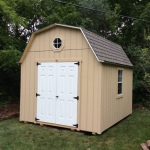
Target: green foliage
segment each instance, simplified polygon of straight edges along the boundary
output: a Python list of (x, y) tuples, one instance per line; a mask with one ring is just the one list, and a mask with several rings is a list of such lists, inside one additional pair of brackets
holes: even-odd
[(15, 98), (17, 97), (18, 98), (20, 91), (20, 65), (16, 62), (18, 62), (20, 58), (22, 53), (20, 51), (16, 50), (1, 50), (0, 53), (0, 85), (0, 92), (4, 93), (3, 94), (3, 96), (1, 96), (1, 99), (5, 100), (6, 97), (8, 100), (8, 97)]
[[(17, 1), (11, 0), (1, 0), (0, 3), (0, 50), (5, 49), (13, 50), (16, 49), (23, 52), (28, 40), (33, 32), (54, 23), (59, 23), (83, 27), (93, 32), (111, 40), (119, 44), (123, 47), (134, 66), (134, 81), (133, 92), (134, 102), (137, 102), (141, 100), (149, 100), (149, 91), (147, 87), (149, 87), (149, 65), (150, 59), (149, 55), (150, 39), (150, 23), (137, 20), (125, 17), (121, 17), (117, 16), (117, 14), (148, 20), (150, 20), (150, 15), (149, 11), (150, 7), (150, 3), (149, 0), (140, 1), (134, 0), (127, 1), (127, 0), (122, 1), (114, 0), (65, 0), (68, 4), (61, 3), (51, 0), (21, 0)], [(9, 60), (2, 60), (6, 57), (0, 57), (1, 67), (1, 69), (3, 64), (3, 70), (8, 76), (12, 71), (15, 75), (13, 68), (14, 67)], [(95, 9), (95, 10), (91, 10), (74, 6), (73, 3), (86, 7)], [(19, 76), (19, 69), (16, 70), (16, 75)], [(101, 10), (109, 13), (104, 13), (96, 10)], [(2, 82), (5, 86), (4, 82), (0, 78), (0, 83)], [(10, 78), (12, 79), (11, 84), (14, 80), (14, 78)], [(14, 56), (10, 59), (12, 59), (18, 56)], [(15, 59), (18, 61), (19, 57)], [(19, 94), (19, 89), (17, 91)], [(7, 66), (5, 69), (5, 65)]]
[(16, 11), (17, 3), (17, 1), (7, 0), (8, 1), (2, 0), (0, 2), (0, 33), (0, 50), (5, 49), (15, 49), (19, 47), (19, 44), (18, 39), (16, 39), (14, 28), (16, 26), (20, 27), (21, 26), (26, 26), (25, 17), (20, 16)]
[[(150, 59), (149, 55), (150, 51), (149, 46), (150, 48), (149, 34), (150, 36), (150, 23), (148, 22), (144, 22), (140, 20), (133, 19), (125, 17), (117, 17), (117, 20), (116, 27), (117, 25), (119, 30), (116, 33), (116, 35), (110, 37), (110, 39), (116, 42), (122, 46), (124, 46), (123, 47), (134, 66), (133, 69), (134, 69), (133, 88), (133, 97), (134, 103), (141, 102), (149, 101), (149, 92), (147, 87), (149, 87), (150, 86), (149, 81), (149, 75), (150, 69), (149, 65)], [(133, 0), (129, 1), (125, 0), (126, 1), (111, 0), (107, 0), (111, 7), (111, 10), (115, 13), (125, 16), (147, 20), (150, 20), (149, 10), (150, 6), (150, 2), (147, 0), (143, 1), (139, 1)], [(115, 27), (115, 24), (111, 25)]]
[(93, 32), (107, 38), (111, 33), (110, 26), (111, 21), (109, 21), (113, 19), (112, 18), (110, 15), (95, 10), (103, 10), (110, 11), (108, 3), (107, 4), (106, 0), (82, 0), (84, 1), (79, 1), (79, 5), (83, 6), (94, 9), (92, 10), (90, 10), (82, 8), (78, 8), (79, 12), (81, 12), (81, 18), (82, 18), (80, 26)]
[(42, 19), (43, 19), (39, 27), (40, 28), (42, 28), (49, 25), (54, 23), (58, 23), (70, 25), (79, 26), (79, 25), (81, 21), (81, 15), (79, 11), (77, 10), (75, 6), (71, 5), (74, 2), (78, 3), (78, 2), (70, 0), (64, 1), (68, 3), (66, 4), (65, 4), (53, 1), (45, 0), (43, 1), (41, 1), (41, 5), (44, 10), (44, 15), (43, 13)]

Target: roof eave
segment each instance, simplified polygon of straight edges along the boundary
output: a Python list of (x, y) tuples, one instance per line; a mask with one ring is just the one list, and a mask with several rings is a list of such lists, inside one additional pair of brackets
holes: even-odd
[(118, 63), (108, 62), (109, 61), (104, 61), (104, 63), (109, 64), (117, 65), (122, 66), (133, 68), (133, 65), (132, 64), (130, 65)]

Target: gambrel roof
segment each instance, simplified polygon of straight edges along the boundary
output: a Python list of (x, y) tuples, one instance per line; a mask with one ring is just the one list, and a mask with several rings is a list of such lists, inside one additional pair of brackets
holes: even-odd
[(62, 26), (68, 28), (72, 28), (80, 30), (88, 43), (95, 56), (99, 62), (105, 62), (110, 63), (123, 65), (128, 66), (133, 66), (129, 59), (120, 45), (114, 43), (100, 36), (85, 29), (79, 27), (71, 26), (60, 24), (54, 24), (47, 27), (37, 31), (33, 33), (29, 42), (20, 60), (20, 63), (22, 63), (25, 57), (32, 42), (34, 38), (37, 34), (53, 28), (57, 26)]

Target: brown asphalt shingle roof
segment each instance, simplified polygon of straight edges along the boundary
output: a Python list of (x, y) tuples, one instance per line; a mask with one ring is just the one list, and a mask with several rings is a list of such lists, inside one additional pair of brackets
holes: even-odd
[(90, 45), (97, 57), (100, 61), (108, 62), (118, 64), (129, 66), (133, 66), (129, 59), (120, 45), (114, 43), (91, 32), (85, 29), (81, 29), (88, 41)]

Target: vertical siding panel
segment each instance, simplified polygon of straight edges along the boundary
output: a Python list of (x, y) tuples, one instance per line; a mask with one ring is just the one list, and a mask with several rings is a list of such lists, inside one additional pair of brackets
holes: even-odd
[(30, 95), (29, 110), (29, 115), (30, 113), (29, 120), (30, 122), (34, 122), (35, 114), (34, 115), (35, 109), (35, 104), (34, 106), (35, 103), (34, 102), (36, 98), (35, 97), (35, 82), (34, 77), (35, 79), (35, 75), (34, 72), (35, 74), (34, 70), (35, 66), (34, 67), (35, 64), (33, 60), (34, 60), (34, 53), (31, 53), (30, 56), (30, 74), (29, 78), (30, 84)]
[(97, 100), (97, 104), (96, 102), (97, 106), (96, 105), (97, 109), (97, 133), (100, 134), (101, 134), (101, 127), (102, 117), (101, 118), (102, 109), (101, 111), (102, 106), (101, 108), (102, 104), (102, 88), (103, 90), (102, 85), (102, 68), (103, 70), (102, 65), (99, 61), (98, 64), (99, 67), (97, 68), (98, 72), (97, 71), (98, 75), (98, 80), (96, 84), (98, 84), (97, 95), (96, 93)]
[[(34, 54), (34, 64), (35, 62), (34, 69), (35, 73), (34, 78), (34, 83), (35, 89), (34, 89), (36, 94), (38, 87), (38, 82), (37, 84), (38, 78), (37, 80), (38, 73), (37, 69), (38, 71), (38, 65), (37, 67), (36, 62), (40, 60), (40, 54), (39, 50), (40, 44), (40, 39), (38, 35), (36, 38), (35, 50), (36, 48), (37, 52), (35, 53)], [(34, 112), (36, 118), (37, 112), (37, 98), (35, 98), (34, 105)]]
[(25, 63), (22, 63), (21, 66), (21, 88), (20, 103), (20, 121), (25, 120), (25, 106), (24, 108), (25, 104), (25, 91), (26, 93), (25, 89), (26, 91), (25, 86), (26, 88), (25, 82), (26, 84), (25, 77), (25, 73), (26, 69), (25, 71), (26, 66), (25, 68)]
[[(79, 89), (78, 90), (78, 94), (80, 97), (80, 101), (78, 101), (78, 111), (77, 115), (79, 127), (80, 130), (81, 126), (81, 118), (82, 120), (81, 115), (81, 111), (82, 107), (81, 109), (82, 94), (82, 87), (81, 89), (82, 85), (82, 62), (79, 67), (80, 69), (79, 76), (78, 80), (79, 78), (78, 85)], [(80, 59), (82, 58), (82, 54), (83, 50), (82, 49), (83, 37), (80, 31), (77, 30), (77, 46), (76, 44), (77, 50), (77, 58)]]
[[(109, 90), (110, 90), (110, 84), (109, 86), (110, 80), (110, 76), (113, 76), (109, 74), (109, 67), (107, 67), (106, 72), (106, 80), (105, 78), (106, 84), (106, 97), (107, 101), (104, 102), (106, 103), (105, 110), (106, 116), (107, 116), (110, 114), (109, 101), (110, 103), (109, 98), (110, 94), (111, 94)], [(105, 118), (106, 122), (106, 124), (104, 125), (108, 126), (109, 122), (108, 118)]]
[[(113, 87), (113, 83), (112, 85), (113, 81), (112, 83), (113, 80), (109, 78), (109, 91), (107, 92), (111, 93), (107, 95), (109, 95), (109, 102), (108, 106), (109, 104), (108, 110), (110, 117), (108, 120), (108, 124), (112, 124), (111, 123), (113, 119), (113, 115), (112, 114), (113, 110), (112, 112), (113, 107), (113, 103), (111, 102), (113, 102), (112, 98), (113, 90), (112, 91)], [(109, 67), (109, 74), (112, 74), (113, 74), (113, 78), (114, 77), (113, 70), (112, 72), (112, 67)], [(109, 75), (109, 76), (110, 76), (111, 75)]]
[(107, 92), (106, 94), (107, 90), (106, 87), (107, 83), (107, 79), (106, 81), (107, 75), (106, 77), (107, 74), (106, 69), (107, 69), (105, 66), (104, 71), (104, 86), (103, 84), (104, 88), (104, 91), (103, 104), (104, 109), (102, 110), (104, 111), (103, 116), (103, 121), (104, 119), (103, 123), (105, 128), (106, 124), (106, 115), (105, 111), (107, 108), (107, 104), (106, 106), (107, 102), (105, 99), (107, 99)]
[(71, 30), (71, 39), (70, 43), (71, 47), (71, 58), (76, 58), (76, 53), (77, 53), (76, 48), (77, 46), (75, 45), (77, 45), (76, 41), (77, 43), (77, 38), (76, 40), (77, 36), (76, 34), (77, 34), (76, 30)]
[[(34, 45), (35, 44), (31, 44), (30, 49), (29, 51), (34, 53), (35, 49), (34, 50)], [(32, 42), (34, 43), (34, 41)]]
[[(112, 103), (111, 102), (113, 101), (111, 95), (112, 97), (112, 94), (114, 90), (112, 87), (113, 86), (112, 83), (112, 78), (110, 78), (110, 74), (111, 74), (112, 67), (109, 67), (108, 73), (109, 75), (108, 74), (109, 81), (108, 88), (109, 86), (109, 91), (107, 91), (111, 94), (108, 94), (108, 101), (109, 99), (108, 104), (108, 111), (107, 109), (108, 114), (111, 118), (109, 119), (108, 120), (108, 125), (110, 125), (112, 120), (112, 114), (111, 115), (112, 107)], [(114, 77), (114, 74), (111, 75)]]
[(45, 50), (44, 55), (45, 59), (48, 60), (49, 58), (50, 44), (51, 42), (49, 38), (49, 31), (48, 31), (44, 33), (44, 52)]
[[(40, 39), (39, 41), (39, 36), (35, 36), (35, 38), (32, 44), (34, 48), (34, 52), (35, 51), (34, 53), (40, 51), (39, 50), (39, 43)], [(29, 51), (30, 51), (30, 50), (29, 49)]]
[(50, 42), (49, 32), (51, 31), (46, 31), (48, 32), (44, 32), (44, 50), (49, 50), (50, 49), (50, 45), (51, 41)]
[[(34, 78), (34, 86), (35, 88), (34, 89), (36, 94), (38, 91), (38, 67), (34, 61), (35, 64), (34, 65), (34, 73), (35, 71)], [(35, 97), (34, 106), (34, 112), (36, 118), (37, 116), (37, 97)], [(40, 53), (38, 52), (33, 55), (35, 55), (34, 58), (35, 56), (35, 61), (40, 59)]]
[(95, 56), (93, 55), (91, 49), (90, 51), (90, 47), (88, 51), (89, 52), (88, 56), (88, 60), (90, 60), (88, 64), (88, 73), (87, 71), (88, 77), (88, 88), (87, 93), (88, 97), (87, 102), (87, 111), (88, 109), (87, 114), (87, 129), (88, 131), (92, 131), (93, 125), (92, 127), (93, 123), (93, 102), (94, 94), (93, 96), (94, 90), (92, 89), (94, 89), (93, 85), (94, 81), (94, 62)]
[(42, 33), (39, 35), (40, 41), (40, 50), (39, 48), (40, 54), (40, 59), (44, 59), (45, 57), (44, 51), (45, 49), (44, 44), (45, 36), (44, 38), (44, 33)]
[(94, 74), (94, 78), (93, 85), (94, 83), (93, 87), (94, 85), (93, 91), (94, 89), (93, 94), (93, 109), (92, 107), (93, 111), (93, 119), (92, 124), (93, 122), (93, 127), (92, 131), (94, 132), (98, 132), (98, 119), (100, 119), (99, 115), (98, 114), (98, 109), (101, 109), (100, 108), (100, 106), (99, 107), (99, 108), (97, 107), (99, 104), (98, 105), (98, 101), (100, 97), (98, 95), (99, 91), (100, 93), (99, 88), (99, 77), (100, 79), (99, 73), (99, 69), (101, 66), (99, 62), (98, 63), (97, 59), (94, 58), (94, 68), (93, 66), (94, 70), (94, 72), (93, 76)]
[(81, 59), (82, 58), (82, 54), (83, 50), (82, 51), (83, 44), (82, 46), (83, 40), (83, 36), (79, 30), (77, 30), (77, 37), (76, 42), (77, 54), (76, 54), (78, 59), (79, 57)]
[(66, 38), (65, 43), (65, 58), (70, 58), (71, 54), (71, 50), (70, 52), (71, 46), (71, 40), (70, 42), (71, 38), (71, 29), (66, 29), (66, 35), (65, 33), (66, 37), (65, 40)]
[[(82, 60), (83, 58), (82, 67), (82, 75), (81, 79), (82, 77), (81, 82), (82, 82), (81, 89), (82, 92), (80, 105), (81, 109), (80, 112), (81, 112), (80, 116), (81, 116), (80, 120), (81, 124), (81, 130), (86, 130), (87, 126), (86, 128), (87, 122), (87, 100), (88, 96), (87, 98), (88, 87), (87, 89), (88, 85), (88, 78), (87, 74), (88, 70), (88, 50), (86, 49), (84, 50), (83, 51)], [(83, 44), (82, 42), (83, 47), (81, 48), (84, 48), (86, 44), (84, 39), (82, 40)]]
[(30, 105), (30, 55), (28, 52), (28, 55), (27, 55), (25, 60), (26, 62), (25, 61), (26, 65), (25, 71), (26, 70), (25, 74), (26, 78), (25, 77), (26, 82), (25, 89), (26, 93), (25, 91), (25, 121), (29, 121), (30, 116), (29, 118), (30, 115), (29, 112), (30, 111), (29, 107), (30, 109), (29, 103)]
[(100, 86), (101, 84), (101, 90), (100, 88), (101, 92), (101, 96), (100, 94), (101, 99), (100, 104), (101, 104), (100, 107), (100, 111), (101, 109), (100, 114), (100, 122), (101, 120), (100, 125), (100, 132), (102, 132), (104, 127), (104, 114), (105, 116), (104, 111), (104, 90), (105, 92), (104, 87), (105, 89), (104, 84), (105, 86), (104, 81), (104, 66), (102, 63), (101, 68), (101, 72), (99, 71), (101, 75), (101, 82), (99, 81)]
[(52, 46), (52, 44), (55, 37), (55, 31), (54, 30), (50, 30), (49, 33), (49, 40), (50, 38), (49, 47), (49, 51), (50, 49), (49, 54), (49, 59), (54, 59), (55, 57), (55, 53), (52, 49), (53, 44)]
[[(66, 39), (65, 40), (65, 35), (66, 31), (65, 33), (65, 28), (60, 28), (60, 35), (64, 38), (62, 39), (63, 41), (62, 42), (64, 43)], [(60, 58), (63, 59), (65, 58), (65, 49), (64, 51), (65, 47), (64, 47), (60, 52)], [(65, 46), (65, 44), (63, 45)]]
[[(118, 77), (117, 66), (114, 70), (112, 67), (112, 71), (114, 74), (114, 79), (112, 84), (114, 91), (112, 97), (114, 97), (114, 99), (117, 95), (117, 85)], [(113, 105), (112, 109), (112, 113), (113, 117), (112, 118), (112, 123), (114, 121), (115, 123), (116, 117), (114, 116), (117, 116), (117, 110), (116, 106), (117, 102), (117, 100), (116, 98), (113, 102), (112, 100), (112, 105)]]

